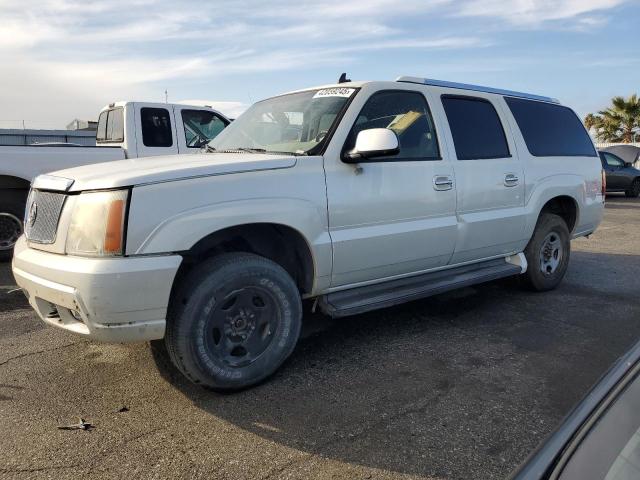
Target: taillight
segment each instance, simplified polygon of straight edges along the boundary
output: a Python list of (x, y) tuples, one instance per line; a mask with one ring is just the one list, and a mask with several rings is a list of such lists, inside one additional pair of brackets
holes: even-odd
[(601, 172), (601, 180), (602, 188), (601, 192), (603, 197), (603, 201), (606, 194), (606, 175), (604, 169)]

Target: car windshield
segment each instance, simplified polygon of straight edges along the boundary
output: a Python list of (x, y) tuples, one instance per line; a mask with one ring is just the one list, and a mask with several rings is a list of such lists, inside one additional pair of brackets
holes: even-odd
[(338, 118), (348, 101), (356, 92), (356, 88), (327, 88), (283, 95), (256, 103), (232, 123), (208, 144), (217, 151), (239, 150), (272, 153), (285, 153), (302, 155), (315, 153)]

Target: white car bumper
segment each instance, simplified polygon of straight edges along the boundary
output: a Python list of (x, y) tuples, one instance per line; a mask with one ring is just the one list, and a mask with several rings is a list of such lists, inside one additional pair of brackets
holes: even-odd
[(126, 342), (145, 341), (163, 338), (166, 324), (166, 314), (173, 281), (182, 259), (179, 255), (113, 258), (83, 258), (49, 253), (29, 248), (23, 235), (15, 247), (12, 268), (17, 284), (22, 288), (36, 312), (47, 323), (98, 340), (108, 342)]

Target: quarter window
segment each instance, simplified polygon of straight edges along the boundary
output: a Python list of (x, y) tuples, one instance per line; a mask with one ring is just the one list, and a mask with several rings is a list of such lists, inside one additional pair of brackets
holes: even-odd
[(171, 147), (173, 144), (172, 130), (170, 116), (168, 110), (161, 108), (152, 108), (146, 107), (141, 109), (141, 119), (143, 144), (148, 147)]
[(490, 159), (510, 157), (506, 136), (500, 119), (492, 103), (485, 99), (475, 97), (444, 95), (442, 101), (451, 131), (458, 160), (471, 160)]
[(597, 156), (592, 142), (586, 130), (577, 116), (572, 110), (566, 107), (550, 103), (505, 97), (506, 102), (510, 109), (523, 136), (528, 149), (531, 155), (539, 157), (558, 156)]
[(426, 101), (423, 95), (417, 92), (399, 91), (383, 91), (373, 94), (366, 103), (358, 116), (345, 144), (345, 151), (352, 150), (355, 146), (357, 134), (361, 131), (376, 128), (386, 128), (395, 132), (398, 137), (400, 150), (398, 154), (388, 157), (376, 158), (375, 161), (440, 160), (439, 149), (432, 117)]
[(181, 116), (183, 122), (187, 148), (198, 148), (214, 138), (227, 126), (228, 122), (223, 120), (213, 112), (201, 110), (181, 110)]

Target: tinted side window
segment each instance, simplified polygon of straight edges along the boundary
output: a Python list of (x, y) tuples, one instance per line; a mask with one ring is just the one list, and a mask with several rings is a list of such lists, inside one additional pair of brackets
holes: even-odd
[(443, 95), (442, 100), (450, 127), (455, 147), (457, 158), (461, 160), (488, 159), (510, 157), (510, 154), (504, 130), (499, 117), (493, 105), (487, 100), (474, 97)]
[(536, 101), (504, 97), (514, 117), (523, 136), (529, 151), (532, 155), (541, 157), (548, 156), (597, 156), (596, 152), (588, 133), (575, 113), (569, 108), (554, 104)]
[(616, 167), (620, 168), (625, 166), (625, 164), (623, 160), (616, 156), (608, 153), (603, 153), (607, 165), (611, 167)]
[(149, 147), (169, 147), (173, 145), (173, 140), (170, 116), (168, 110), (161, 108), (150, 108), (146, 107), (141, 109), (141, 117), (143, 144)]
[(386, 128), (395, 132), (399, 139), (400, 152), (396, 155), (388, 157), (376, 158), (375, 161), (432, 160), (439, 160), (440, 156), (434, 124), (426, 100), (423, 95), (417, 92), (397, 91), (382, 91), (372, 95), (362, 109), (357, 118), (345, 144), (345, 151), (354, 149), (357, 135), (360, 131), (375, 128)]
[(184, 127), (184, 131), (186, 139), (186, 146), (192, 148), (198, 148), (217, 136), (227, 125), (227, 122), (223, 120), (212, 112), (199, 110), (182, 110), (181, 115)]

